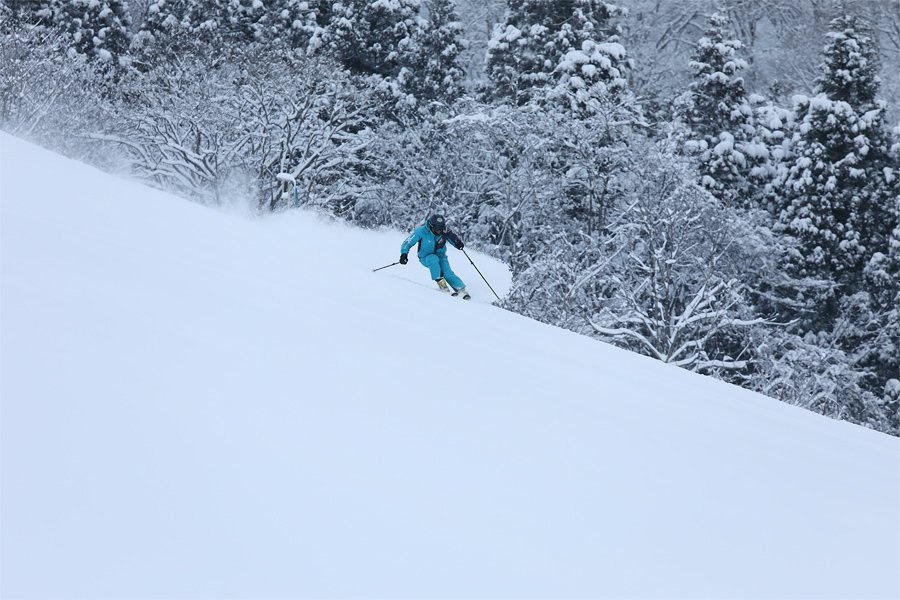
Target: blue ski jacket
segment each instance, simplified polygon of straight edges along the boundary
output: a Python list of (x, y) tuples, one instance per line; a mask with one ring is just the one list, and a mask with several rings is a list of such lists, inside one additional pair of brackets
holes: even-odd
[(414, 244), (418, 243), (417, 255), (421, 259), (427, 255), (434, 254), (444, 257), (446, 256), (446, 242), (449, 241), (454, 247), (459, 248), (460, 238), (453, 232), (448, 229), (444, 231), (441, 235), (434, 235), (426, 224), (414, 230), (406, 239), (401, 246), (401, 254), (407, 254)]

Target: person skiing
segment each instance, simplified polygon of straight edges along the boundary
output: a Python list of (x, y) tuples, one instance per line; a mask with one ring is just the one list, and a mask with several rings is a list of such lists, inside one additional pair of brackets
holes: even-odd
[(442, 215), (435, 214), (427, 218), (426, 224), (415, 229), (405, 240), (401, 246), (401, 254), (399, 262), (405, 266), (408, 261), (408, 253), (414, 244), (418, 244), (417, 252), (420, 263), (430, 270), (431, 277), (442, 291), (449, 292), (452, 286), (454, 295), (460, 294), (465, 299), (470, 299), (470, 295), (466, 290), (464, 282), (451, 270), (447, 256), (446, 243), (448, 241), (459, 250), (463, 250), (464, 244), (460, 237), (448, 228)]

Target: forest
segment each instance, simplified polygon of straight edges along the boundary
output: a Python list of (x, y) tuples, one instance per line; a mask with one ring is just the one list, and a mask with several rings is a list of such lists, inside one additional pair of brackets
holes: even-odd
[[(513, 287), (500, 307), (839, 419), (900, 437), (900, 0), (557, 0), (0, 0), (0, 129), (107, 171), (131, 177), (205, 205), (246, 209), (257, 218), (303, 207), (362, 227), (410, 230), (438, 211), (468, 244), (505, 261), (513, 273)], [(67, 194), (67, 183), (49, 177), (33, 183)], [(373, 268), (397, 257), (373, 257)]]

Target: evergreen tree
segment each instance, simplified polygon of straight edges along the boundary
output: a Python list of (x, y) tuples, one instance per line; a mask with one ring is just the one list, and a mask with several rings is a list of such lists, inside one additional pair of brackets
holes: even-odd
[(82, 54), (98, 57), (105, 60), (111, 60), (126, 53), (131, 41), (129, 32), (130, 18), (127, 2), (123, 0), (26, 0), (16, 7), (18, 17), (26, 22), (42, 26), (57, 26), (68, 35), (68, 51), (70, 55)]
[(685, 111), (690, 128), (697, 133), (711, 139), (717, 137), (721, 131), (742, 131), (749, 127), (751, 114), (743, 79), (738, 74), (747, 67), (747, 62), (737, 56), (743, 46), (741, 41), (735, 38), (728, 29), (731, 21), (728, 16), (717, 13), (709, 18), (710, 27), (699, 40), (690, 65), (696, 80), (690, 84), (690, 103)]
[[(886, 373), (887, 380), (885, 384), (885, 402), (893, 399), (894, 403), (890, 410), (895, 419), (895, 427), (900, 431), (900, 179), (895, 179), (895, 221), (897, 225), (892, 233), (888, 258), (888, 264), (887, 277), (885, 278), (884, 295), (887, 311), (887, 329), (886, 334), (891, 341), (894, 352), (892, 361), (888, 361)], [(898, 392), (891, 395), (889, 389)]]
[[(890, 142), (884, 122), (884, 105), (875, 101), (879, 81), (869, 67), (878, 61), (872, 58), (876, 51), (871, 39), (863, 33), (856, 18), (844, 17), (833, 20), (819, 96), (815, 98), (797, 97), (794, 122), (798, 126), (792, 141), (792, 157), (783, 190), (786, 201), (780, 215), (781, 227), (800, 240), (802, 255), (795, 257), (795, 265), (801, 274), (826, 277), (842, 285), (844, 294), (853, 294), (862, 282), (863, 268), (876, 252), (887, 254), (889, 237), (897, 220), (892, 207), (894, 196), (885, 174), (896, 169), (896, 158), (890, 155)], [(858, 70), (845, 72), (840, 66), (859, 66)], [(858, 61), (855, 56), (869, 57)]]
[(814, 312), (801, 324), (823, 344), (840, 347), (860, 377), (859, 384), (872, 396), (881, 397), (887, 381), (897, 377), (900, 348), (897, 338), (898, 269), (895, 261), (894, 238), (900, 219), (896, 173), (900, 172), (884, 121), (885, 104), (877, 99), (879, 80), (873, 68), (878, 62), (874, 43), (857, 17), (843, 17), (833, 20), (817, 98), (795, 97), (794, 131), (782, 191), (783, 200), (777, 228), (795, 239), (798, 251), (792, 255), (789, 266), (796, 275), (832, 281), (830, 292), (815, 299)]
[(885, 408), (894, 420), (894, 428), (900, 431), (900, 396), (892, 398), (889, 389), (895, 386), (900, 392), (900, 355), (900, 180), (895, 173), (888, 171), (888, 182), (894, 192), (890, 213), (895, 226), (889, 237), (886, 253), (875, 252), (864, 268), (864, 291), (858, 293), (847, 302), (854, 310), (848, 319), (855, 327), (842, 335), (842, 344), (854, 352), (855, 361), (859, 368), (865, 372), (867, 386), (875, 395), (884, 395), (888, 404)]
[(506, 22), (496, 27), (489, 43), (487, 62), (487, 73), (492, 85), (487, 95), (495, 99), (507, 99), (519, 105), (527, 103), (533, 96), (535, 88), (554, 87), (562, 81), (573, 89), (590, 89), (599, 81), (604, 89), (594, 89), (595, 94), (605, 92), (607, 88), (620, 89), (625, 87), (623, 70), (626, 61), (624, 48), (620, 45), (610, 22), (613, 16), (625, 13), (617, 7), (597, 0), (509, 0), (509, 9)]
[(833, 101), (845, 102), (856, 109), (874, 108), (876, 97), (881, 81), (878, 75), (880, 68), (880, 60), (876, 41), (871, 30), (858, 16), (845, 16), (833, 20), (830, 25), (831, 29), (827, 35), (829, 42), (825, 49), (825, 63), (821, 66), (823, 73), (816, 81), (819, 90), (823, 95)]
[(610, 41), (599, 43), (589, 40), (582, 43), (581, 49), (567, 52), (558, 66), (555, 74), (559, 76), (556, 85), (546, 95), (547, 99), (555, 101), (557, 105), (582, 118), (602, 113), (610, 120), (616, 121), (640, 119), (641, 110), (636, 104), (633, 97), (627, 90), (627, 81), (623, 67), (630, 63), (624, 47), (617, 42)]
[(423, 23), (419, 14), (420, 0), (348, 0), (335, 5), (329, 28), (329, 49), (351, 73), (359, 75), (375, 75), (396, 78), (409, 60), (408, 54), (413, 50), (414, 39)]
[(54, 25), (53, 14), (51, 7), (52, 0), (18, 0), (17, 2), (9, 3), (0, 1), (0, 29), (5, 31), (7, 27), (17, 23), (25, 23), (30, 25), (43, 26), (45, 27)]
[[(432, 0), (426, 4), (419, 0), (350, 0), (334, 5), (330, 24), (325, 36), (328, 49), (350, 73), (369, 78), (369, 83), (391, 99), (384, 105), (391, 110), (414, 110), (434, 100), (453, 100), (460, 92), (459, 83), (463, 74), (458, 64), (460, 24), (448, 0)], [(425, 19), (423, 7), (427, 8), (429, 19)]]
[(431, 0), (426, 3), (429, 19), (427, 26), (418, 28), (415, 42), (415, 53), (411, 60), (411, 72), (406, 87), (421, 102), (443, 101), (450, 102), (462, 94), (461, 82), (464, 75), (458, 63), (460, 50), (462, 26), (451, 0)]
[(323, 8), (304, 0), (270, 0), (265, 4), (266, 15), (258, 21), (257, 38), (278, 43), (285, 43), (294, 48), (307, 49), (310, 42), (317, 33), (328, 22), (324, 20)]
[(169, 35), (179, 28), (204, 42), (216, 45), (225, 45), (237, 42), (248, 42), (258, 38), (263, 30), (267, 13), (261, 0), (154, 0), (149, 8), (147, 20), (140, 29), (153, 35)]
[[(94, 0), (70, 0), (71, 13), (81, 18), (81, 28), (76, 34), (76, 40), (79, 34), (84, 42), (84, 52), (102, 55), (105, 59), (126, 54), (131, 40), (128, 29), (131, 23), (127, 2), (123, 0), (105, 0), (101, 2)], [(86, 42), (90, 36), (90, 47)]]
[(767, 170), (763, 166), (770, 155), (766, 145), (756, 138), (751, 105), (740, 73), (748, 64), (736, 55), (742, 48), (742, 43), (728, 31), (731, 22), (728, 16), (718, 13), (709, 18), (710, 27), (698, 43), (690, 66), (694, 73), (694, 80), (690, 85), (690, 91), (681, 111), (683, 118), (691, 131), (688, 147), (698, 154), (702, 185), (718, 198), (732, 205), (748, 203), (752, 175), (759, 179)]

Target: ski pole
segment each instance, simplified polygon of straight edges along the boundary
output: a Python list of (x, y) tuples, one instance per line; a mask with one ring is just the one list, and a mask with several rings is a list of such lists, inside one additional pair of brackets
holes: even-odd
[(396, 266), (394, 265), (400, 264), (399, 261), (379, 268), (373, 269), (373, 272), (388, 268), (389, 267)]
[(472, 265), (488, 286), (497, 298), (499, 301), (500, 298), (489, 283), (469, 256), (463, 248), (462, 250), (464, 254), (469, 260)]

